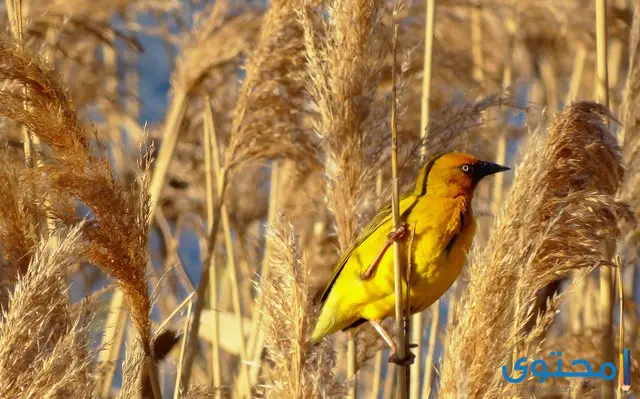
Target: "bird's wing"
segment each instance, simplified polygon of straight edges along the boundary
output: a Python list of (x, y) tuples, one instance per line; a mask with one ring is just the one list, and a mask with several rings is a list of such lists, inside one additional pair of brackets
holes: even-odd
[[(392, 211), (391, 204), (388, 204), (380, 209), (368, 225), (364, 228), (361, 231), (357, 237), (351, 244), (342, 256), (335, 268), (331, 278), (321, 297), (321, 304), (325, 301), (348, 260), (358, 246), (379, 228), (392, 219)], [(406, 215), (412, 210), (413, 204), (407, 207), (401, 215), (401, 220), (406, 220)], [(410, 197), (414, 197), (416, 203), (418, 198), (409, 193), (401, 197), (399, 202), (401, 203)]]

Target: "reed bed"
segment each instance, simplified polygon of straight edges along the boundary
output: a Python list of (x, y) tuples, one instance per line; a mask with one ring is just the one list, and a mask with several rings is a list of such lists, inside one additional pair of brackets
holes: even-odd
[[(622, 367), (617, 356), (625, 347), (631, 351), (632, 392), (640, 379), (640, 168), (640, 4), (637, 0), (493, 1), (273, 0), (267, 3), (238, 0), (122, 0), (114, 2), (6, 0), (0, 22), (0, 172), (0, 398), (263, 398), (392, 398), (612, 397), (624, 395), (617, 379), (608, 384), (593, 379), (556, 377), (542, 384), (533, 374), (519, 384), (508, 383), (501, 372), (523, 357), (554, 363), (550, 351), (563, 351), (566, 367), (575, 358)], [(479, 183), (473, 206), (479, 229), (462, 275), (440, 301), (420, 315), (408, 339), (418, 360), (400, 380), (387, 348), (369, 325), (310, 344), (321, 294), (339, 258), (379, 208), (391, 202), (393, 184), (410, 191), (418, 170), (429, 155), (455, 149), (514, 168), (499, 180)], [(396, 327), (389, 319), (384, 326), (394, 335)]]

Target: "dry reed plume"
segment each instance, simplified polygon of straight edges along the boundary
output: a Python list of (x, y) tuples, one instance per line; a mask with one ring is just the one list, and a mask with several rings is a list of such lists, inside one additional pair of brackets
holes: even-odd
[(68, 280), (76, 261), (82, 256), (83, 246), (81, 233), (83, 225), (68, 231), (61, 230), (56, 234), (40, 242), (25, 273), (20, 276), (14, 287), (0, 323), (0, 398), (18, 398), (70, 397), (91, 398), (94, 382), (93, 376), (92, 355), (87, 346), (89, 334), (83, 310), (76, 316), (69, 300)]
[(44, 215), (41, 209), (35, 205), (38, 194), (35, 186), (26, 179), (21, 168), (17, 168), (10, 160), (6, 148), (0, 155), (0, 184), (6, 189), (0, 190), (0, 236), (2, 259), (0, 266), (0, 306), (6, 306), (7, 302), (6, 293), (10, 290), (19, 274), (25, 273), (31, 260), (32, 252), (38, 241), (38, 220), (43, 220)]
[[(4, 84), (17, 83), (28, 88), (27, 96), (5, 89), (0, 92), (0, 115), (25, 126), (52, 150), (41, 165), (33, 170), (30, 177), (59, 195), (64, 194), (70, 200), (78, 200), (90, 209), (93, 217), (84, 225), (83, 233), (91, 244), (87, 252), (87, 258), (113, 276), (120, 284), (127, 297), (133, 320), (143, 341), (147, 354), (152, 354), (150, 311), (151, 305), (146, 283), (147, 251), (146, 253), (148, 203), (144, 178), (139, 191), (135, 186), (126, 191), (116, 179), (103, 147), (99, 148), (97, 157), (91, 143), (96, 133), (88, 131), (79, 121), (72, 101), (64, 90), (55, 80), (46, 64), (19, 49), (12, 40), (5, 36), (0, 39), (0, 78)], [(23, 109), (23, 101), (29, 105)]]
[[(620, 198), (630, 204), (636, 215), (640, 218), (640, 166), (637, 161), (640, 157), (640, 5), (635, 11), (630, 37), (629, 60), (628, 71), (621, 110), (621, 119), (620, 140), (622, 144), (626, 170), (627, 170), (626, 178), (620, 193)], [(640, 232), (637, 228), (626, 232), (624, 250), (626, 261), (636, 265), (640, 260), (640, 255), (638, 251), (638, 245), (640, 238)]]
[[(469, 263), (469, 285), (464, 293), (456, 316), (457, 324), (448, 335), (441, 380), (440, 396), (499, 397), (519, 395), (523, 385), (507, 384), (501, 374), (501, 366), (513, 356), (519, 357), (537, 353), (538, 345), (554, 318), (560, 298), (553, 298), (546, 312), (539, 314), (531, 314), (536, 292), (550, 283), (566, 275), (572, 270), (612, 266), (606, 252), (619, 235), (617, 224), (620, 217), (628, 215), (628, 209), (614, 198), (623, 176), (620, 149), (603, 122), (611, 115), (603, 106), (588, 102), (580, 102), (568, 107), (556, 117), (546, 136), (534, 138), (517, 169), (513, 188), (497, 221), (487, 247)], [(527, 334), (523, 333), (524, 324), (532, 317), (537, 320), (535, 327)]]
[(270, 260), (270, 278), (262, 283), (263, 299), (261, 326), (265, 334), (265, 344), (271, 367), (271, 382), (265, 386), (266, 397), (281, 398), (316, 398), (339, 397), (346, 393), (346, 387), (337, 381), (332, 370), (336, 363), (335, 352), (326, 338), (316, 346), (310, 343), (311, 335), (319, 309), (313, 300), (310, 284), (311, 271), (301, 253), (291, 224), (284, 215), (280, 214), (271, 228), (268, 238), (271, 242), (273, 254)]
[[(380, 56), (384, 53), (379, 50), (377, 23), (378, 11), (383, 3), (377, 1), (334, 1), (329, 6), (329, 20), (323, 22), (324, 32), (316, 32), (310, 15), (304, 12), (299, 15), (304, 29), (305, 44), (307, 55), (308, 89), (314, 101), (319, 116), (313, 122), (313, 128), (320, 138), (324, 153), (324, 169), (327, 181), (326, 198), (328, 208), (334, 215), (340, 249), (345, 251), (361, 224), (360, 218), (365, 208), (364, 203), (375, 174), (376, 161), (380, 156), (386, 129), (385, 117), (372, 108), (376, 96), (381, 65)], [(322, 41), (318, 45), (318, 36)]]

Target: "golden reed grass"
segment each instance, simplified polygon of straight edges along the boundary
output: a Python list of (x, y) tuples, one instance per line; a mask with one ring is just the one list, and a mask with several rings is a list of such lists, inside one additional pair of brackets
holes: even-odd
[[(141, 194), (137, 194), (137, 187), (130, 191), (124, 190), (116, 180), (103, 148), (95, 156), (91, 141), (95, 135), (80, 124), (71, 99), (55, 80), (46, 64), (18, 48), (9, 38), (0, 38), (0, 54), (2, 61), (0, 65), (0, 78), (4, 82), (19, 83), (27, 88), (28, 96), (23, 99), (21, 94), (6, 90), (0, 91), (0, 115), (27, 126), (30, 132), (52, 149), (52, 154), (30, 177), (57, 193), (64, 193), (68, 198), (80, 201), (91, 209), (94, 217), (85, 224), (83, 233), (91, 243), (87, 253), (88, 259), (101, 267), (119, 281), (129, 303), (133, 320), (139, 332), (147, 354), (151, 354), (150, 298), (147, 290), (146, 269), (148, 259), (146, 250), (148, 202), (144, 178), (142, 183)], [(26, 101), (28, 108), (22, 108), (22, 101)]]
[(69, 288), (67, 281), (77, 260), (81, 257), (84, 247), (81, 233), (84, 226), (81, 224), (69, 231), (60, 230), (58, 234), (40, 242), (32, 255), (28, 269), (16, 281), (0, 322), (0, 397), (22, 397), (26, 398), (45, 397), (84, 397), (93, 390), (94, 384), (92, 377), (92, 355), (86, 346), (89, 334), (85, 312), (81, 309), (76, 316), (69, 300)]
[(271, 382), (264, 386), (266, 397), (281, 398), (306, 398), (333, 397), (344, 395), (347, 387), (337, 380), (332, 370), (336, 361), (335, 351), (327, 338), (315, 345), (310, 342), (312, 330), (320, 308), (314, 302), (309, 282), (311, 270), (306, 263), (305, 256), (301, 253), (291, 223), (281, 214), (276, 218), (268, 236), (272, 246), (273, 255), (270, 260), (270, 274), (268, 279), (261, 284), (263, 299), (261, 326), (265, 334), (265, 345), (271, 365)]
[[(560, 298), (552, 298), (547, 310), (540, 314), (531, 314), (536, 293), (550, 283), (579, 268), (612, 267), (611, 260), (606, 258), (606, 247), (619, 236), (618, 219), (629, 216), (629, 209), (615, 198), (623, 177), (622, 160), (619, 147), (604, 123), (611, 115), (607, 109), (595, 103), (581, 102), (569, 106), (557, 116), (546, 135), (534, 137), (516, 170), (516, 177), (502, 212), (498, 215), (493, 233), (485, 249), (472, 258), (469, 269), (469, 284), (461, 299), (456, 316), (457, 324), (448, 335), (442, 372), (440, 394), (446, 397), (471, 396), (497, 397), (519, 395), (518, 385), (507, 383), (499, 370), (514, 356), (519, 357), (536, 354), (540, 342), (554, 319)], [(529, 318), (537, 320), (535, 326), (527, 334), (522, 332)]]

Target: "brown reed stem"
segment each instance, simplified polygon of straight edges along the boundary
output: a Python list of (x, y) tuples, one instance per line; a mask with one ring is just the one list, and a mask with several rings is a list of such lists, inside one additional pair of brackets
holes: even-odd
[(471, 8), (471, 36), (472, 46), (473, 68), (472, 74), (476, 83), (483, 86), (485, 84), (483, 50), (482, 44), (482, 9), (480, 4), (474, 3)]
[(430, 327), (427, 356), (425, 362), (425, 368), (423, 380), (424, 384), (422, 394), (422, 399), (429, 399), (433, 377), (433, 366), (435, 361), (434, 356), (438, 330), (440, 312), (439, 307), (440, 300), (431, 305), (432, 313), (431, 327)]
[[(607, 0), (596, 0), (596, 36), (597, 58), (597, 79), (598, 99), (601, 104), (609, 109), (609, 99), (608, 66), (607, 59), (608, 55), (607, 46)], [(605, 338), (603, 354), (605, 361), (612, 361), (615, 353), (613, 337), (613, 320), (614, 304), (612, 287), (614, 282), (611, 267), (604, 266), (600, 271), (600, 325)], [(614, 380), (609, 381), (603, 381), (601, 394), (606, 397), (614, 392)], [(608, 254), (610, 260), (615, 252), (615, 248), (607, 248)]]
[(357, 350), (356, 335), (353, 330), (348, 331), (347, 348), (347, 378), (353, 378), (353, 384), (350, 388), (348, 395), (349, 398), (353, 399), (357, 398), (358, 385), (357, 372)]
[[(9, 22), (10, 22), (10, 29), (12, 34), (16, 40), (21, 51), (23, 48), (23, 31), (22, 0), (5, 0)], [(26, 126), (22, 125), (20, 128), (22, 132), (23, 142), (23, 151), (25, 159), (25, 165), (29, 168), (33, 167), (33, 160), (31, 136)], [(28, 106), (26, 102), (27, 94), (27, 89), (24, 87), (25, 100), (23, 104), (26, 110)]]
[(197, 350), (201, 315), (205, 304), (203, 298), (205, 297), (210, 277), (210, 266), (212, 265), (215, 254), (215, 248), (217, 241), (217, 233), (220, 224), (221, 206), (223, 201), (226, 184), (226, 172), (223, 170), (222, 177), (217, 180), (223, 184), (218, 186), (219, 199), (214, 210), (214, 215), (213, 224), (209, 231), (209, 235), (207, 239), (207, 249), (201, 273), (200, 282), (196, 291), (197, 298), (194, 306), (192, 327), (189, 331), (189, 340), (190, 344), (187, 349), (183, 366), (184, 370), (182, 376), (182, 386), (187, 386), (190, 379), (192, 366)]
[[(636, 264), (632, 266), (631, 271), (632, 275), (631, 280), (631, 292), (632, 298), (640, 298), (640, 264), (636, 263)], [(640, 337), (639, 318), (636, 314), (637, 317), (631, 318), (630, 333), (630, 342), (637, 342)]]
[[(218, 156), (217, 152), (217, 146), (214, 147), (213, 142), (216, 140), (213, 121), (213, 114), (211, 108), (210, 99), (207, 95), (205, 98), (205, 110), (203, 114), (203, 119), (205, 122), (204, 137), (205, 147), (205, 175), (207, 210), (207, 225), (209, 229), (213, 226), (214, 220), (214, 195), (213, 158)], [(210, 327), (212, 332), (212, 366), (213, 382), (214, 387), (218, 387), (222, 386), (222, 382), (220, 360), (219, 335), (218, 298), (218, 284), (215, 257), (211, 257), (211, 264), (203, 264), (203, 267), (209, 267), (209, 300), (211, 309), (213, 309), (213, 322)]]
[[(398, 229), (402, 222), (400, 218), (399, 205), (398, 149), (397, 112), (397, 93), (396, 70), (397, 45), (398, 37), (398, 25), (394, 14), (393, 31), (393, 42), (392, 91), (391, 127), (392, 131), (391, 156), (392, 168), (392, 212), (394, 227), (394, 232)], [(405, 333), (405, 318), (403, 294), (403, 284), (404, 268), (401, 251), (401, 242), (395, 241), (393, 245), (394, 251), (394, 283), (395, 303), (396, 335), (397, 355), (400, 359), (404, 359), (407, 355), (407, 349)], [(407, 366), (399, 365), (397, 367), (398, 384), (397, 391), (397, 398), (402, 399), (406, 399), (408, 396)]]
[[(435, 0), (425, 0), (426, 5), (425, 22), (425, 45), (423, 63), (423, 69), (420, 136), (422, 143), (420, 150), (421, 158), (421, 162), (425, 161), (426, 152), (425, 141), (428, 134), (428, 128), (430, 117), (431, 82), (432, 76), (434, 31), (435, 19)], [(421, 362), (422, 356), (417, 356), (411, 372), (411, 379), (414, 383), (411, 387), (410, 396), (411, 399), (418, 399), (420, 392), (420, 382), (422, 365)], [(414, 315), (411, 322), (412, 330), (412, 339), (418, 339), (417, 345), (422, 345), (421, 339), (423, 327), (423, 313), (421, 312)]]
[[(431, 81), (433, 59), (432, 61), (434, 37), (435, 13), (435, 0), (426, 0), (425, 31), (425, 44), (423, 70), (422, 91), (421, 114), (420, 137), (424, 141), (428, 135), (428, 129), (430, 113)], [(423, 144), (421, 151), (421, 156), (424, 160), (426, 149)]]
[(154, 399), (162, 399), (162, 395), (157, 371), (153, 358), (149, 355), (145, 355), (145, 362), (144, 366), (149, 377), (150, 383), (151, 381), (152, 392)]
[[(236, 265), (231, 233), (229, 217), (226, 207), (223, 203), (220, 208), (220, 219), (221, 217), (225, 244), (227, 267), (231, 281), (231, 290), (232, 302), (237, 325), (237, 329), (240, 333), (239, 341), (240, 345), (240, 376), (243, 380), (243, 384), (239, 387), (244, 390), (246, 397), (250, 397), (251, 389), (247, 364), (248, 358), (245, 339), (243, 333), (244, 329), (244, 325), (240, 295), (240, 290), (239, 286), (237, 264)], [(240, 393), (244, 392), (241, 389)]]
[[(375, 398), (379, 398), (380, 393), (382, 376), (381, 377), (382, 364), (383, 350), (382, 348), (376, 352), (374, 360), (373, 381), (373, 385), (371, 391), (371, 397)], [(376, 176), (376, 183), (375, 190), (376, 198), (380, 199), (382, 191), (383, 174), (381, 169), (378, 169)]]
[(104, 337), (102, 341), (103, 350), (99, 351), (99, 363), (105, 365), (105, 371), (97, 383), (97, 390), (102, 398), (110, 398), (112, 380), (115, 372), (116, 364), (120, 351), (120, 346), (116, 343), (121, 343), (124, 335), (126, 320), (126, 313), (123, 308), (126, 306), (122, 290), (116, 289), (113, 293), (111, 299), (107, 318), (104, 325)]
[(167, 172), (177, 144), (179, 130), (187, 105), (187, 92), (181, 89), (177, 89), (170, 105), (163, 135), (163, 142), (158, 153), (149, 189), (150, 201), (150, 207), (149, 214), (150, 220), (153, 220), (153, 216), (156, 208), (159, 204), (160, 196), (165, 180)]
[(577, 99), (578, 94), (581, 84), (583, 77), (584, 68), (586, 57), (586, 49), (584, 43), (579, 43), (577, 47), (568, 90), (564, 102), (564, 107), (568, 106), (569, 104)]
[[(200, 281), (197, 290), (197, 296), (193, 314), (193, 324), (189, 332), (189, 345), (185, 354), (184, 369), (182, 377), (182, 387), (188, 387), (191, 371), (197, 350), (201, 315), (204, 308), (204, 299), (210, 278), (210, 266), (214, 259), (217, 240), (217, 232), (221, 221), (222, 225), (227, 257), (227, 268), (231, 281), (231, 287), (232, 301), (239, 332), (244, 331), (239, 286), (237, 275), (237, 267), (234, 256), (233, 243), (231, 235), (229, 217), (224, 204), (224, 194), (226, 190), (228, 175), (228, 169), (222, 167), (219, 157), (218, 148), (215, 133), (211, 137), (212, 142), (213, 168), (215, 173), (218, 202), (213, 214), (214, 222), (209, 232), (207, 252), (203, 264)], [(241, 373), (244, 383), (241, 387), (246, 395), (250, 396), (251, 389), (246, 361), (248, 360), (244, 336), (241, 334), (239, 339), (240, 345), (241, 368), (244, 369)], [(208, 128), (213, 129), (213, 121), (211, 117), (210, 122), (212, 125)]]
[(371, 398), (379, 398), (382, 378), (381, 373), (382, 368), (383, 350), (381, 349), (376, 352), (374, 359), (373, 381), (371, 382), (373, 383), (371, 391)]
[(541, 58), (539, 62), (541, 77), (545, 93), (546, 106), (548, 111), (550, 111), (551, 115), (555, 114), (558, 110), (557, 93), (557, 87), (556, 68), (552, 57), (547, 51)]
[(622, 378), (624, 367), (623, 361), (624, 347), (624, 290), (622, 274), (622, 264), (620, 256), (615, 256), (614, 263), (616, 268), (618, 295), (619, 317), (619, 341), (618, 345), (619, 359), (618, 365), (619, 381), (617, 385), (617, 397), (618, 399), (622, 398)]
[[(515, 46), (515, 42), (516, 24), (513, 16), (510, 16), (506, 23), (505, 22), (508, 32), (508, 52), (503, 71), (502, 87), (504, 91), (511, 86), (513, 77), (513, 58)], [(495, 177), (491, 202), (493, 215), (496, 216), (502, 203), (502, 198), (504, 186), (504, 173), (497, 173)], [(506, 164), (507, 142), (507, 132), (500, 128), (496, 152), (496, 163), (502, 165)], [(509, 111), (505, 111), (504, 120), (507, 120)]]

